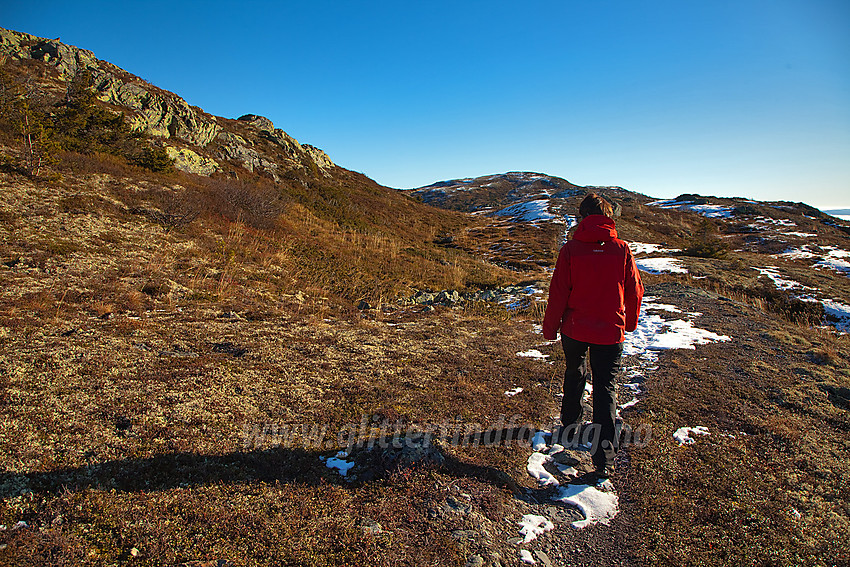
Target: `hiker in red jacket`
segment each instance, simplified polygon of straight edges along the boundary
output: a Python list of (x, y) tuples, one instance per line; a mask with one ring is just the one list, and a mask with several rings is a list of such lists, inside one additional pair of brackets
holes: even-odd
[(555, 340), (559, 329), (566, 361), (561, 412), (563, 430), (576, 429), (584, 413), (581, 403), (588, 375), (585, 362), (588, 351), (593, 388), (593, 423), (600, 429), (597, 441), (591, 449), (598, 477), (610, 477), (613, 473), (613, 462), (617, 446), (615, 422), (616, 413), (615, 378), (619, 371), (625, 333), (636, 329), (644, 289), (628, 244), (618, 238), (610, 203), (593, 193), (586, 195), (579, 208), (581, 220), (572, 238), (561, 248), (550, 286), (549, 297), (543, 324), (543, 335), (548, 340)]

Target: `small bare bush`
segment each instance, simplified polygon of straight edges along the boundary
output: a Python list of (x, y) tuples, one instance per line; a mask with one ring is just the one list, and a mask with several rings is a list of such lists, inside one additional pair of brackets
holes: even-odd
[(214, 180), (208, 185), (209, 191), (208, 195), (211, 209), (232, 221), (240, 219), (250, 226), (257, 228), (270, 228), (274, 225), (277, 218), (285, 211), (285, 201), (282, 194), (273, 187), (259, 182), (255, 183), (236, 180)]
[(197, 219), (201, 212), (197, 199), (185, 193), (178, 195), (171, 195), (160, 210), (151, 211), (150, 215), (153, 220), (163, 226), (167, 232), (187, 226)]

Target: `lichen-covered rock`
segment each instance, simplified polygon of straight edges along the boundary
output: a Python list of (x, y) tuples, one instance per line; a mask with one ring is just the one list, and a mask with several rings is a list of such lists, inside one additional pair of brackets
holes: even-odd
[(169, 158), (174, 160), (174, 166), (180, 170), (186, 172), (204, 176), (209, 176), (216, 172), (221, 170), (220, 166), (215, 160), (201, 155), (187, 148), (177, 148), (170, 146), (166, 146), (165, 148)]
[(110, 63), (97, 59), (91, 51), (86, 50), (28, 34), (0, 28), (0, 55), (20, 60), (37, 59), (57, 68), (60, 80), (71, 81), (78, 73), (86, 71), (90, 73), (98, 97), (101, 101), (127, 108), (132, 111), (129, 120), (133, 128), (151, 135), (166, 138), (177, 138), (192, 144), (205, 146), (214, 139), (220, 128), (214, 118), (191, 106), (178, 96), (156, 88)]
[(278, 179), (278, 173), (279, 164), (266, 158), (251, 146), (250, 142), (241, 136), (230, 132), (222, 131), (217, 138), (220, 143), (220, 149), (218, 153), (219, 158), (240, 163), (242, 167), (252, 172), (257, 171), (265, 172), (271, 175), (274, 179)]
[(265, 117), (253, 114), (247, 114), (238, 118), (239, 121), (245, 122), (261, 131), (266, 131), (271, 132), (275, 130), (273, 123), (271, 120)]
[(302, 145), (294, 138), (281, 129), (274, 129), (270, 131), (264, 131), (261, 135), (265, 138), (281, 147), (290, 158), (300, 157), (305, 151)]
[(0, 54), (15, 59), (38, 59), (55, 66), (63, 80), (71, 80), (79, 71), (98, 68), (98, 61), (92, 52), (63, 44), (57, 40), (47, 40), (28, 34), (0, 28)]
[(206, 115), (192, 107), (181, 98), (166, 92), (144, 87), (136, 82), (128, 82), (114, 75), (103, 73), (94, 78), (95, 88), (101, 101), (135, 110), (130, 120), (133, 129), (155, 136), (180, 139), (192, 144), (203, 147), (209, 144), (216, 136), (220, 129), (214, 117)]
[[(284, 131), (275, 127), (271, 119), (255, 114), (245, 114), (236, 121), (248, 127), (233, 128), (228, 121), (220, 120), (189, 104), (177, 95), (158, 88), (108, 62), (97, 59), (91, 51), (64, 44), (57, 39), (45, 39), (28, 34), (0, 28), (0, 57), (19, 60), (36, 59), (56, 68), (60, 81), (54, 88), (58, 95), (64, 92), (63, 80), (66, 84), (84, 72), (88, 73), (99, 100), (125, 110), (126, 119), (133, 130), (166, 139), (174, 139), (203, 148), (215, 141), (215, 158), (229, 160), (252, 172), (263, 172), (278, 180), (283, 172), (298, 169), (329, 178), (336, 166), (325, 152), (313, 146), (300, 143)], [(207, 176), (221, 167), (214, 160), (193, 152), (171, 148), (168, 152), (179, 169)], [(271, 141), (271, 146), (261, 140)]]
[(307, 154), (317, 165), (326, 175), (328, 170), (332, 169), (335, 165), (327, 154), (320, 149), (308, 144), (303, 144), (302, 147)]

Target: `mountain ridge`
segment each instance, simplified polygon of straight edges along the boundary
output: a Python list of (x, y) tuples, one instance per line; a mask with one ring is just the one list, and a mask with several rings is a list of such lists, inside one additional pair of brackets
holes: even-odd
[[(280, 166), (309, 168), (316, 167), (326, 176), (335, 166), (329, 156), (314, 146), (301, 144), (282, 130), (275, 128), (270, 120), (249, 113), (235, 120), (211, 115), (199, 107), (190, 105), (180, 96), (160, 88), (131, 73), (95, 56), (92, 51), (22, 32), (0, 28), (0, 57), (17, 61), (39, 61), (54, 69), (56, 82), (70, 84), (75, 78), (90, 75), (87, 80), (101, 102), (128, 111), (127, 119), (132, 130), (159, 138), (179, 169), (205, 176), (222, 169), (217, 161), (226, 160), (233, 161), (252, 172), (256, 169), (269, 174), (277, 180), (284, 172)], [(242, 121), (254, 127), (255, 133), (274, 144), (283, 157), (282, 164), (271, 158), (254, 143), (236, 132), (228, 132), (226, 126)], [(61, 94), (61, 87), (54, 84), (52, 90)]]

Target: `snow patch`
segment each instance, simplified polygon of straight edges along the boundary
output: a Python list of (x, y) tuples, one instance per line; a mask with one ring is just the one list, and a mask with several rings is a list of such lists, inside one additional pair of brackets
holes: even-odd
[(554, 500), (577, 506), (585, 516), (585, 520), (575, 521), (571, 525), (580, 529), (595, 523), (609, 524), (619, 511), (617, 494), (612, 492), (605, 492), (589, 485), (567, 485), (559, 488), (558, 493)]
[(635, 242), (630, 242), (628, 245), (634, 255), (658, 253), (669, 253), (678, 251), (679, 249), (664, 248), (662, 245), (649, 243)]
[(676, 430), (673, 434), (674, 439), (679, 442), (680, 446), (693, 444), (697, 441), (690, 435), (701, 435), (706, 436), (710, 435), (708, 428), (704, 426), (697, 426), (695, 427), (683, 427)]
[(696, 345), (707, 344), (711, 342), (720, 342), (731, 341), (730, 337), (695, 327), (691, 322), (683, 320), (666, 320), (655, 314), (648, 314), (647, 311), (656, 308), (655, 304), (648, 302), (642, 306), (637, 329), (631, 333), (627, 333), (624, 344), (624, 354), (628, 356), (646, 354), (650, 351), (674, 349), (678, 348), (687, 349), (694, 349)]
[(828, 317), (834, 320), (832, 324), (839, 332), (850, 333), (850, 306), (835, 300), (827, 299), (822, 299), (821, 302)]
[(547, 431), (537, 431), (533, 437), (531, 442), (533, 451), (541, 451), (545, 450), (548, 446), (546, 442), (546, 438), (551, 436), (551, 433)]
[(547, 360), (548, 356), (535, 349), (531, 349), (523, 352), (518, 352), (517, 356), (521, 357), (532, 358), (543, 360)]
[(688, 270), (680, 265), (680, 260), (673, 258), (662, 257), (664, 258), (652, 258), (636, 259), (636, 264), (639, 270), (650, 273), (657, 274), (666, 272), (671, 273), (678, 273), (687, 274)]
[(528, 543), (544, 533), (551, 530), (556, 526), (546, 517), (532, 514), (525, 514), (519, 523), (521, 527), (519, 531), (524, 537), (524, 543)]
[(534, 452), (529, 457), (527, 463), (527, 471), (531, 477), (537, 480), (540, 486), (560, 486), (559, 482), (544, 466), (545, 464), (553, 461), (552, 457), (541, 452)]
[(339, 474), (344, 477), (348, 474), (349, 471), (356, 463), (347, 461), (344, 458), (348, 456), (344, 451), (336, 454), (336, 457), (320, 457), (320, 460), (325, 463), (326, 466), (331, 469), (336, 469)]
[(649, 203), (647, 205), (667, 209), (675, 209), (681, 211), (693, 212), (711, 218), (728, 218), (732, 216), (732, 209), (721, 205), (701, 204), (695, 204), (687, 201), (667, 200), (661, 200)]
[(817, 269), (822, 268), (831, 269), (844, 275), (850, 277), (850, 262), (830, 256), (829, 256), (815, 263), (813, 267)]
[(782, 278), (779, 272), (779, 268), (775, 266), (769, 266), (764, 268), (754, 267), (752, 268), (757, 271), (762, 275), (769, 278), (779, 290), (802, 289), (813, 289), (793, 280), (789, 280)]
[(558, 218), (553, 214), (548, 212), (549, 199), (541, 199), (515, 204), (491, 214), (497, 216), (510, 217), (517, 221), (524, 222), (530, 222), (552, 220)]
[(798, 225), (789, 219), (774, 219), (767, 217), (759, 216), (754, 218), (754, 222), (758, 224), (779, 226), (784, 227), (795, 227)]
[(817, 234), (800, 232), (785, 232), (781, 234), (783, 234), (787, 236), (795, 236), (803, 238), (812, 238), (817, 236)]
[(516, 395), (522, 392), (524, 388), (520, 387), (515, 388), (504, 392), (505, 395), (511, 397)]

